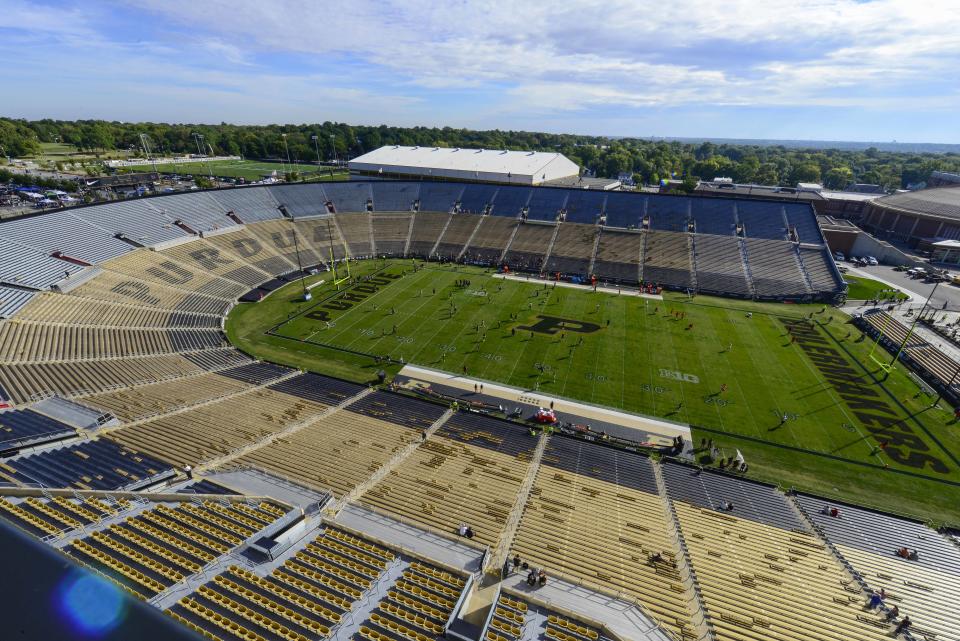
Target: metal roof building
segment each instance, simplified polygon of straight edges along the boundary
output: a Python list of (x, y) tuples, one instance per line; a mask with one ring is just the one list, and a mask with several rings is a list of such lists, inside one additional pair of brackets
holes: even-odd
[(524, 185), (538, 185), (547, 181), (579, 176), (579, 166), (560, 153), (480, 149), (396, 146), (384, 146), (349, 161), (349, 168), (352, 175), (365, 177), (433, 179), (502, 183)]

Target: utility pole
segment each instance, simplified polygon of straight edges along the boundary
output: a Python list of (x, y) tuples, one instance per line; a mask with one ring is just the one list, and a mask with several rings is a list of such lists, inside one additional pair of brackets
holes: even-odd
[(282, 215), (290, 220), (293, 233), (298, 268), (300, 275), (300, 280), (302, 288), (304, 301), (310, 301), (312, 297), (305, 284), (305, 274), (303, 269), (299, 251), (298, 236), (295, 224), (295, 219), (289, 212), (285, 205), (279, 205), (278, 208)]
[(311, 135), (311, 140), (315, 143), (315, 147), (317, 159), (318, 166), (317, 171), (318, 176), (320, 172), (321, 160), (318, 143), (318, 135)]

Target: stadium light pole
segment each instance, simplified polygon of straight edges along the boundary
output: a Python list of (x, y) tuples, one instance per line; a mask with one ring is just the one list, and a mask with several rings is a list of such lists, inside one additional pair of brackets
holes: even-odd
[(922, 317), (930, 303), (941, 281), (937, 281), (926, 300), (920, 311), (915, 318), (889, 365), (885, 372), (883, 380), (885, 381), (889, 375), (889, 371), (897, 361), (904, 350), (914, 331), (917, 324)]
[(338, 166), (338, 162), (336, 149), (335, 144), (336, 134), (330, 134), (332, 154), (335, 166)]
[(318, 172), (319, 174), (321, 163), (321, 159), (319, 150), (318, 139), (318, 135), (311, 135), (311, 140), (315, 143), (315, 147), (318, 165)]
[(284, 217), (290, 220), (293, 231), (293, 235), (295, 246), (295, 250), (302, 289), (303, 293), (304, 301), (309, 301), (312, 297), (305, 284), (305, 274), (303, 269), (299, 251), (298, 236), (295, 225), (295, 219), (289, 212), (285, 205), (279, 205), (278, 209)]
[(288, 168), (292, 174), (292, 163), (290, 158), (289, 149), (287, 141), (287, 133), (281, 134), (283, 141), (285, 149), (286, 156)]

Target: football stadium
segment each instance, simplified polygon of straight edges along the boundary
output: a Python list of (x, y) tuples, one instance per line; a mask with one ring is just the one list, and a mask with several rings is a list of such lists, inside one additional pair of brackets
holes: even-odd
[(842, 309), (847, 290), (809, 203), (563, 187), (532, 157), (498, 181), (473, 164), (431, 176), (404, 158), (358, 162), (352, 180), (210, 189), (95, 204), (0, 221), (0, 518), (100, 577), (87, 598), (139, 602), (158, 611), (187, 638), (257, 641), (431, 641), (762, 641), (911, 639), (960, 640), (960, 549), (951, 527), (960, 523), (960, 445), (953, 406), (958, 402), (953, 362), (879, 305), (852, 316)]

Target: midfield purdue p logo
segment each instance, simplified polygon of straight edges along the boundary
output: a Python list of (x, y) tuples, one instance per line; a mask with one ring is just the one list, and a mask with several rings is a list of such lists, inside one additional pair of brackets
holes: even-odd
[(592, 323), (573, 320), (550, 316), (538, 315), (538, 321), (534, 324), (530, 326), (522, 326), (517, 329), (531, 331), (550, 335), (554, 335), (559, 332), (564, 331), (583, 333), (592, 333), (600, 329), (600, 325)]

